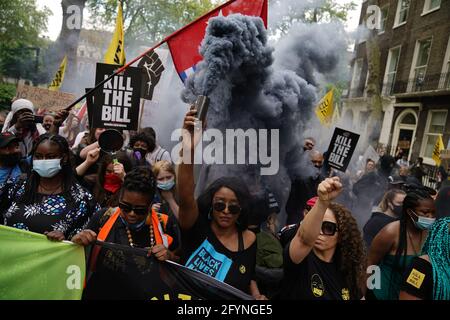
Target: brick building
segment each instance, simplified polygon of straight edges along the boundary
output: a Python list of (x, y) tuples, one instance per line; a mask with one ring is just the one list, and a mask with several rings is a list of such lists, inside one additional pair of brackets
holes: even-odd
[[(426, 165), (434, 166), (435, 162), (430, 158), (438, 135), (443, 134), (444, 146), (448, 145), (450, 134), (450, 0), (381, 0), (363, 2), (360, 18), (360, 25), (367, 26), (366, 19), (369, 5), (376, 3), (380, 9), (380, 22), (374, 35), (380, 49), (381, 61), (379, 70), (383, 109), (383, 120), (379, 143), (387, 147), (387, 151), (393, 155), (399, 146), (408, 154), (408, 160), (413, 161), (418, 157), (423, 157)], [(352, 60), (352, 77), (347, 97), (343, 102), (343, 116), (354, 122), (354, 126), (364, 131), (370, 118), (371, 112), (367, 98), (368, 64), (366, 45), (367, 31), (366, 36), (360, 37), (355, 46), (354, 56)]]

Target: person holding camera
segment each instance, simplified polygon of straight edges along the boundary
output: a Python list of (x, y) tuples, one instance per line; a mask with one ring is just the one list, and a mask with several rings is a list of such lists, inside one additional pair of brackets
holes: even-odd
[(35, 118), (34, 111), (34, 106), (31, 101), (24, 99), (18, 99), (13, 102), (11, 106), (11, 110), (6, 119), (3, 127), (2, 132), (8, 131), (17, 136), (20, 140), (19, 144), (21, 149), (22, 157), (26, 157), (30, 155), (33, 146), (33, 142), (42, 134), (47, 133), (40, 123), (36, 123), (37, 118)]

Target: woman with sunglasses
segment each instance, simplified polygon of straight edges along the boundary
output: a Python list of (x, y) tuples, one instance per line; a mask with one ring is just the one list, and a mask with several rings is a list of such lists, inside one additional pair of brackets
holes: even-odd
[(182, 248), (182, 262), (189, 268), (206, 274), (245, 292), (250, 293), (257, 299), (264, 299), (265, 297), (261, 295), (254, 280), (256, 257), (256, 235), (247, 229), (250, 198), (249, 192), (244, 181), (238, 178), (221, 178), (212, 183), (196, 200), (194, 196), (194, 184), (193, 165), (189, 158), (193, 160), (193, 151), (201, 136), (201, 130), (194, 130), (196, 110), (192, 109), (187, 114), (184, 121), (182, 159), (178, 172), (177, 190), (179, 190), (179, 225), (181, 230)]
[(282, 293), (282, 298), (292, 300), (353, 300), (361, 298), (365, 277), (365, 258), (363, 241), (356, 222), (347, 209), (339, 204), (331, 202), (342, 192), (342, 186), (338, 177), (324, 179), (318, 187), (318, 199), (303, 220), (295, 236), (286, 247), (284, 253), (284, 283)]
[[(93, 244), (96, 240), (115, 243), (136, 248), (144, 248), (149, 249), (149, 253), (161, 261), (174, 258), (168, 249), (173, 241), (172, 237), (164, 232), (167, 221), (167, 216), (157, 214), (151, 207), (156, 187), (156, 183), (150, 168), (146, 167), (137, 167), (126, 175), (119, 197), (119, 207), (100, 211), (95, 214), (90, 221), (87, 228), (72, 238), (72, 242), (86, 246)], [(140, 299), (145, 296), (138, 289), (133, 287), (129, 279), (136, 272), (146, 272), (138, 267), (141, 265), (130, 256), (127, 260), (125, 251), (113, 250), (98, 246), (93, 246), (89, 261), (89, 269), (92, 273), (83, 294), (83, 299)]]

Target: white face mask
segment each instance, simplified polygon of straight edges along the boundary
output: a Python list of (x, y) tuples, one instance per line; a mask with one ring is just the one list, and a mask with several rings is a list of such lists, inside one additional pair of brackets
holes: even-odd
[(33, 170), (39, 174), (39, 176), (46, 178), (50, 178), (53, 177), (61, 171), (61, 160), (63, 159), (50, 159), (48, 160), (33, 160)]

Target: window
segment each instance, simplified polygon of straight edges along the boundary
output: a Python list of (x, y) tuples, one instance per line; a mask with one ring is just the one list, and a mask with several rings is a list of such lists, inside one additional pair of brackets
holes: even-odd
[(446, 52), (443, 63), (442, 72), (440, 79), (439, 88), (440, 89), (450, 89), (450, 37), (449, 39)]
[(398, 3), (397, 8), (397, 12), (395, 22), (395, 26), (398, 26), (403, 24), (406, 23), (408, 15), (410, 4), (410, 0), (399, 0)]
[(426, 14), (432, 11), (438, 10), (440, 8), (441, 0), (425, 0), (423, 11), (423, 14)]
[(386, 6), (381, 9), (381, 20), (380, 29), (379, 33), (384, 33), (385, 31), (388, 15), (388, 6)]
[(430, 162), (431, 160), (432, 154), (435, 146), (437, 137), (444, 132), (445, 125), (447, 116), (447, 110), (431, 110), (428, 114), (426, 129), (424, 134), (424, 138), (422, 148), (422, 157), (430, 158)]
[(361, 76), (362, 71), (363, 59), (357, 59), (354, 64), (353, 75), (351, 85), (351, 97), (355, 97), (359, 91)]
[(430, 54), (432, 39), (431, 39), (422, 40), (417, 42), (414, 56), (415, 58), (414, 69), (413, 67), (411, 78), (413, 78), (409, 82), (408, 91), (421, 91), (424, 84), (427, 67), (428, 62)]
[(392, 95), (394, 91), (394, 87), (396, 76), (397, 69), (399, 61), (401, 47), (396, 47), (398, 48), (394, 48), (389, 51), (388, 57), (385, 74), (384, 83), (383, 94), (386, 95)]

